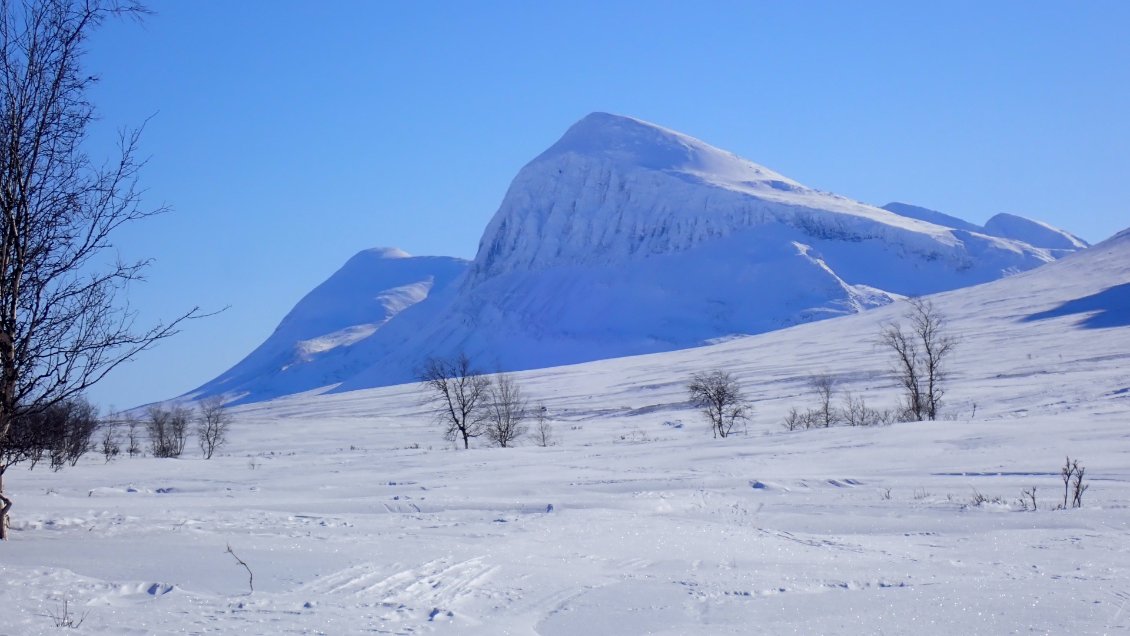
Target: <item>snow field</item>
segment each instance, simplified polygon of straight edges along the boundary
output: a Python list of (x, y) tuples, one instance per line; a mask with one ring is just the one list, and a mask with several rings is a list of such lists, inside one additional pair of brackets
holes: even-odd
[[(953, 359), (947, 421), (785, 432), (780, 424), (789, 407), (811, 407), (810, 375), (829, 372), (848, 391), (883, 409), (899, 397), (874, 339), (882, 323), (899, 317), (898, 306), (705, 347), (516, 374), (526, 392), (549, 408), (559, 445), (453, 451), (430, 421), (414, 385), (285, 398), (239, 408), (231, 440), (216, 459), (121, 459), (106, 465), (95, 455), (62, 472), (12, 470), (5, 483), (16, 498), (12, 541), (0, 546), (0, 634), (57, 633), (51, 617), (66, 602), (85, 633), (408, 634), (894, 634), (1120, 633), (1130, 628), (1130, 429), (1130, 327), (1087, 328), (1094, 315), (1130, 316), (1117, 303), (1076, 312), (1070, 302), (1124, 285), (1130, 271), (1126, 237), (1028, 273), (934, 298), (962, 342)], [(690, 374), (718, 367), (733, 371), (756, 405), (755, 420), (744, 434), (718, 441), (684, 400)], [(1063, 494), (1058, 472), (1067, 453), (1086, 467), (1090, 488), (1080, 510), (1051, 510)], [(1020, 511), (1021, 490), (1036, 486), (1040, 510)], [(225, 550), (229, 545), (254, 571), (254, 592), (242, 567)], [(974, 505), (975, 492), (1000, 502)]]

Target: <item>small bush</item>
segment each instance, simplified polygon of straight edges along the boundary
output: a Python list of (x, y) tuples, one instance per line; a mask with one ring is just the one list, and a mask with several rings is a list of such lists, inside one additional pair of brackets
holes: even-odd
[(202, 400), (197, 417), (197, 436), (199, 445), (205, 459), (211, 459), (215, 451), (226, 442), (226, 436), (232, 420), (232, 415), (227, 411), (222, 395)]
[(115, 422), (108, 421), (102, 424), (103, 432), (101, 440), (101, 451), (107, 464), (121, 453), (121, 447), (116, 434), (115, 426)]
[(177, 405), (168, 408), (156, 405), (149, 408), (146, 424), (150, 443), (150, 451), (154, 457), (163, 458), (173, 458), (178, 457), (182, 454), (186, 444), (188, 427), (191, 416), (191, 410), (186, 407)]
[(783, 424), (787, 431), (793, 431), (801, 429), (809, 429), (815, 426), (820, 418), (815, 410), (799, 411), (794, 407), (789, 412), (786, 416)]
[(889, 410), (879, 410), (868, 407), (863, 397), (856, 397), (849, 393), (845, 397), (843, 406), (840, 410), (840, 421), (849, 426), (873, 426), (890, 424), (895, 419), (895, 415)]
[(1079, 466), (1077, 460), (1072, 460), (1068, 455), (1064, 466), (1061, 470), (1061, 477), (1064, 482), (1064, 498), (1060, 509), (1067, 509), (1070, 495), (1070, 507), (1074, 508), (1078, 508), (1082, 507), (1082, 498), (1084, 493), (1090, 486), (1083, 483), (1085, 472), (1085, 467)]

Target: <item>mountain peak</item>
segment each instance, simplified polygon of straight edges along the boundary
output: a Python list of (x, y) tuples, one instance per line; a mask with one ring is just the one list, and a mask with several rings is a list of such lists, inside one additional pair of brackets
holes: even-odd
[(743, 183), (769, 183), (786, 184), (790, 188), (799, 188), (803, 186), (769, 169), (692, 137), (640, 119), (602, 112), (593, 112), (572, 125), (556, 143), (538, 157), (533, 163), (552, 160), (568, 154), (609, 161), (621, 168), (632, 168), (677, 173), (701, 177), (706, 176), (712, 181)]
[(409, 258), (412, 256), (407, 252), (397, 247), (376, 247), (363, 250), (354, 256), (359, 257), (363, 256), (378, 259), (394, 259)]
[(633, 164), (641, 167), (660, 170), (678, 168), (693, 161), (694, 146), (703, 144), (685, 136), (653, 124), (629, 117), (601, 112), (594, 112), (572, 125), (558, 141), (538, 158), (546, 159), (569, 153), (586, 156), (601, 157), (623, 164)]
[(985, 224), (985, 230), (992, 235), (1023, 241), (1035, 246), (1050, 249), (1076, 250), (1088, 247), (1088, 243), (1069, 233), (1042, 222), (1007, 213), (1000, 213), (989, 219)]

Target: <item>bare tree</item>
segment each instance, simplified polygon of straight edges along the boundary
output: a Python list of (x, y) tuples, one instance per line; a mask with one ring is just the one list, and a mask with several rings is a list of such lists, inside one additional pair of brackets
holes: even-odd
[(47, 433), (46, 438), (50, 451), (50, 466), (53, 471), (57, 471), (68, 465), (73, 467), (84, 454), (91, 449), (91, 440), (100, 423), (96, 408), (84, 399), (72, 399), (56, 404), (44, 411), (39, 413), (37, 429)]
[(124, 421), (126, 428), (126, 438), (127, 446), (126, 451), (130, 458), (143, 454), (141, 444), (141, 423), (137, 415), (129, 412), (125, 417)]
[(885, 325), (880, 335), (880, 344), (891, 350), (895, 358), (895, 373), (905, 393), (907, 419), (918, 420), (936, 420), (945, 391), (944, 387), (947, 376), (944, 365), (957, 343), (957, 339), (947, 333), (947, 320), (928, 299), (912, 298), (909, 302), (910, 306), (904, 317), (909, 324), (905, 329), (899, 322)]
[(181, 405), (175, 405), (167, 408), (155, 404), (148, 409), (148, 417), (146, 421), (152, 456), (159, 458), (173, 458), (178, 457), (182, 454), (187, 441), (188, 426), (193, 414), (190, 409)]
[(445, 428), (445, 439), (452, 441), (462, 439), (465, 449), (469, 448), (469, 440), (482, 434), (489, 404), (490, 379), (476, 370), (465, 353), (460, 353), (450, 359), (428, 358), (418, 377), (427, 394), (426, 402), (433, 408), (436, 421)]
[[(98, 425), (97, 413), (91, 405), (79, 396), (65, 401), (57, 402), (38, 410), (24, 412), (8, 420), (8, 428), (3, 442), (0, 446), (0, 477), (11, 467), (22, 462), (28, 462), (32, 468), (45, 459), (49, 460), (52, 470), (58, 470), (67, 465), (73, 466), (91, 447), (91, 438)], [(7, 514), (12, 505), (12, 500), (0, 492), (0, 539), (6, 539), (9, 526)]]
[[(147, 261), (123, 262), (113, 255), (110, 238), (119, 227), (164, 211), (142, 208), (136, 179), (142, 163), (135, 158), (140, 131), (122, 131), (118, 155), (101, 166), (90, 159), (86, 130), (96, 115), (86, 94), (97, 78), (81, 67), (87, 36), (109, 15), (142, 17), (146, 10), (132, 0), (6, 0), (0, 3), (0, 314), (0, 454), (10, 459), (19, 454), (11, 428), (20, 420), (78, 395), (124, 361), (176, 332), (180, 321), (196, 315), (195, 309), (170, 322), (137, 329), (134, 315), (122, 297), (129, 283), (140, 279)], [(0, 539), (6, 538), (4, 520), (13, 502), (3, 491), (3, 472), (0, 468)]]
[(199, 405), (199, 411), (197, 415), (197, 438), (205, 459), (211, 459), (216, 449), (223, 445), (226, 441), (226, 436), (233, 418), (230, 412), (226, 409), (223, 396), (215, 396), (201, 401)]
[(41, 410), (24, 414), (11, 423), (7, 442), (0, 451), (0, 471), (18, 463), (28, 461), (33, 469), (41, 460), (48, 459), (52, 470), (58, 470), (68, 464), (73, 466), (90, 448), (91, 439), (99, 424), (95, 408), (80, 397), (54, 404)]
[(710, 372), (695, 374), (688, 386), (691, 403), (698, 408), (710, 423), (714, 437), (726, 438), (737, 426), (744, 424), (748, 419), (749, 406), (737, 382), (727, 371), (715, 370)]
[(818, 399), (818, 405), (815, 411), (817, 425), (826, 428), (833, 426), (840, 417), (832, 405), (832, 400), (836, 381), (834, 377), (826, 374), (810, 377), (809, 384), (812, 389), (816, 391)]
[(783, 425), (787, 431), (794, 431), (800, 429), (809, 429), (818, 425), (819, 421), (818, 411), (811, 409), (804, 411), (798, 411), (795, 407), (791, 407), (789, 412), (786, 414)]
[(1082, 498), (1084, 493), (1090, 486), (1083, 483), (1085, 472), (1085, 467), (1079, 466), (1077, 460), (1072, 460), (1068, 455), (1064, 466), (1061, 470), (1061, 477), (1064, 482), (1064, 499), (1060, 509), (1067, 509), (1070, 495), (1071, 507), (1076, 508), (1082, 507)]
[(891, 323), (884, 327), (880, 337), (881, 344), (891, 349), (895, 356), (894, 372), (904, 391), (905, 399), (904, 409), (908, 416), (907, 419), (918, 420), (923, 420), (923, 403), (919, 376), (920, 370), (919, 355), (916, 341), (897, 323)]
[(116, 429), (117, 422), (111, 419), (107, 419), (102, 424), (102, 435), (100, 443), (100, 449), (107, 463), (116, 458), (121, 453), (121, 447)]
[(516, 440), (526, 434), (528, 427), (526, 423), (529, 413), (528, 401), (524, 397), (520, 387), (511, 375), (499, 373), (488, 391), (488, 403), (485, 422), (485, 433), (487, 438), (496, 445), (504, 448), (513, 445)]
[(555, 444), (553, 428), (549, 420), (547, 408), (540, 403), (535, 410), (535, 421), (534, 428), (532, 433), (535, 444), (541, 447), (547, 447)]
[(894, 417), (890, 410), (879, 410), (868, 407), (864, 397), (856, 397), (847, 392), (843, 401), (843, 405), (839, 412), (840, 419), (849, 426), (872, 426), (890, 423)]

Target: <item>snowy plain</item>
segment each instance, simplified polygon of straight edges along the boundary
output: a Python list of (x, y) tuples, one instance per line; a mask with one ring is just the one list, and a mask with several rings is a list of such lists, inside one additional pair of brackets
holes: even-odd
[[(85, 620), (76, 633), (541, 634), (1088, 634), (1125, 633), (1130, 624), (1130, 232), (1088, 250), (1004, 280), (932, 297), (959, 338), (944, 421), (788, 432), (780, 425), (788, 408), (813, 405), (808, 377), (829, 372), (848, 391), (881, 408), (897, 401), (886, 354), (873, 343), (882, 323), (900, 317), (899, 305), (699, 348), (518, 373), (523, 389), (550, 412), (558, 445), (456, 450), (443, 441), (411, 385), (323, 395), (300, 395), (239, 407), (229, 443), (215, 459), (120, 459), (107, 464), (95, 455), (62, 472), (10, 470), (5, 483), (15, 498), (12, 540), (0, 546), (0, 634), (58, 633), (50, 615), (67, 608)], [(725, 367), (740, 379), (757, 408), (745, 433), (719, 440), (686, 402), (685, 385), (692, 372)], [(1066, 455), (1079, 459), (1091, 486), (1080, 509), (1053, 510), (1063, 490), (1058, 473)], [(1027, 488), (1037, 487), (1039, 511), (1021, 511), (1015, 500)], [(225, 550), (228, 545), (255, 573), (252, 593), (245, 570)], [(1004, 502), (973, 505), (975, 492)]]

